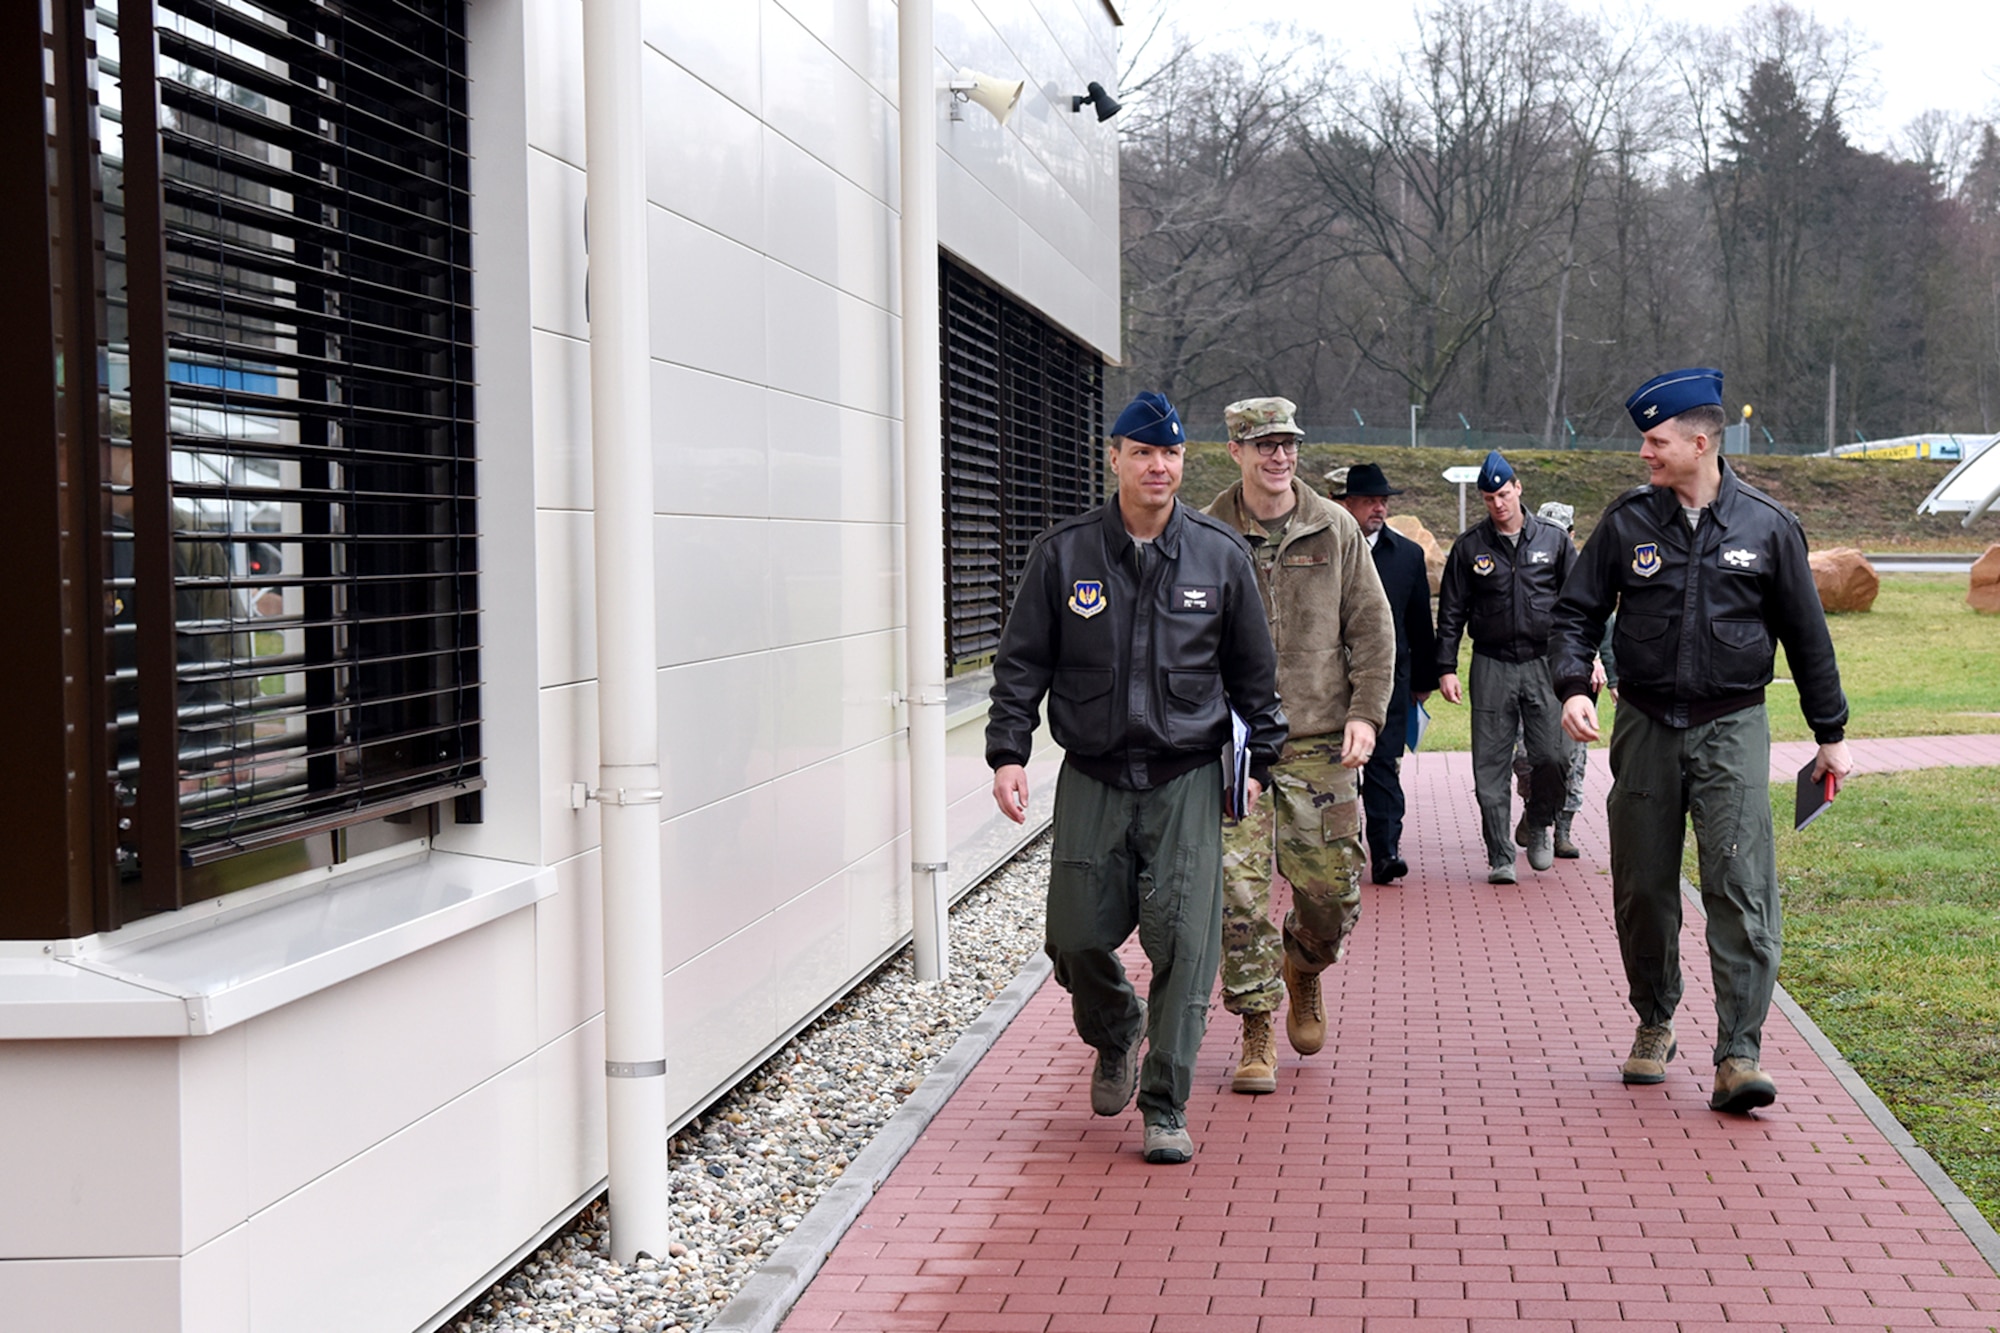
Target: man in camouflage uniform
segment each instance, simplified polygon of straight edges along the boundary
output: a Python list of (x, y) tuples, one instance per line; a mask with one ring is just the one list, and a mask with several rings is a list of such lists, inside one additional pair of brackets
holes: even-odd
[[(1236, 528), (1251, 544), (1278, 662), (1278, 686), (1292, 732), (1272, 771), (1271, 794), (1224, 831), (1223, 980), (1224, 1008), (1244, 1019), (1243, 1049), (1231, 1086), (1243, 1094), (1275, 1092), (1277, 1059), (1271, 1019), (1281, 995), (1289, 995), (1286, 1034), (1295, 1052), (1310, 1056), (1323, 1046), (1327, 1027), (1318, 974), (1339, 959), (1360, 913), (1359, 874), (1367, 859), (1361, 843), (1357, 772), (1369, 760), (1385, 717), (1395, 675), (1394, 623), (1365, 539), (1352, 516), (1295, 477), (1300, 436), (1292, 402), (1258, 397), (1225, 408), (1231, 453), (1242, 479), (1219, 495), (1206, 512)], [(1292, 885), (1293, 903), (1280, 931), (1269, 919), (1274, 866)]]

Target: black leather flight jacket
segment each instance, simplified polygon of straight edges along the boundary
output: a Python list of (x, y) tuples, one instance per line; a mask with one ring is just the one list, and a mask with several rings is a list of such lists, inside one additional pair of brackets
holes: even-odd
[(1697, 725), (1760, 703), (1773, 676), (1776, 643), (1783, 643), (1805, 718), (1820, 744), (1842, 740), (1848, 711), (1826, 622), (1811, 573), (1802, 526), (1787, 509), (1738, 478), (1723, 461), (1719, 494), (1691, 532), (1674, 491), (1645, 485), (1627, 492), (1606, 508), (1558, 602), (1552, 662), (1556, 688), (1564, 699), (1589, 692), (1590, 661), (1609, 615), (1616, 609), (1614, 636), (1620, 695), (1657, 721), (1674, 728)]
[(1510, 663), (1526, 662), (1547, 654), (1555, 599), (1576, 559), (1575, 546), (1562, 526), (1525, 514), (1517, 544), (1503, 538), (1489, 518), (1469, 529), (1454, 542), (1442, 569), (1437, 622), (1437, 672), (1456, 674), (1461, 635), (1470, 632), (1474, 653)]
[(1276, 690), (1276, 663), (1251, 556), (1245, 540), (1226, 525), (1179, 502), (1142, 566), (1114, 498), (1106, 506), (1058, 523), (1033, 543), (998, 650), (985, 740), (989, 766), (1027, 763), (1042, 697), (1048, 696), (1050, 729), (1070, 765), (1101, 782), (1129, 790), (1148, 790), (1217, 758), (1232, 740), (1231, 707), (1248, 724), (1252, 774), (1265, 786), (1288, 731)]

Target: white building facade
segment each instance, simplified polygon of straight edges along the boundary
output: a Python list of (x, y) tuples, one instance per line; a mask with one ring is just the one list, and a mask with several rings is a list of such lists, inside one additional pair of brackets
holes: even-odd
[[(7, 683), (28, 722), (0, 800), (20, 854), (0, 896), (0, 1308), (9, 1327), (307, 1333), (431, 1328), (599, 1193), (606, 1177), (599, 853), (593, 532), (582, 0), (437, 0), (435, 25), (397, 29), (366, 4), (51, 0), (48, 14), (4, 19), (0, 174), (42, 172), (0, 222), (17, 255), (4, 294), (49, 314), (50, 347), (0, 372), (39, 460), (5, 515), (29, 547), (21, 584), (0, 606), (34, 643)], [(912, 930), (899, 362), (896, 6), (888, 0), (647, 0), (643, 13), (664, 948), (671, 1133), (903, 946)], [(1104, 0), (936, 0), (934, 107), (944, 335), (951, 672), (946, 788), (953, 883), (964, 889), (1018, 846), (1023, 832), (993, 811), (983, 753), (983, 664), (1031, 529), (1101, 498), (1102, 363), (1119, 355), (1117, 136), (1071, 96), (1116, 81), (1116, 14)], [(945, 91), (964, 68), (1026, 84), (1007, 124)]]

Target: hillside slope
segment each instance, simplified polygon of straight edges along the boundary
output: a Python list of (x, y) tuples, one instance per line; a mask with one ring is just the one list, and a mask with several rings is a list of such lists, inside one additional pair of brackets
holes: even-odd
[[(1853, 545), (1874, 552), (1977, 552), (2000, 539), (2000, 514), (1986, 516), (1969, 531), (1960, 527), (1958, 515), (1916, 515), (1916, 507), (1949, 469), (1949, 465), (1923, 461), (1750, 455), (1729, 460), (1742, 478), (1773, 496), (1799, 516), (1814, 549)], [(1391, 500), (1391, 513), (1414, 514), (1445, 541), (1458, 529), (1458, 488), (1441, 480), (1442, 469), (1482, 462), (1484, 453), (1444, 449), (1314, 445), (1302, 450), (1299, 474), (1323, 492), (1325, 473), (1334, 466), (1373, 461), (1406, 493)], [(1562, 500), (1576, 507), (1579, 534), (1587, 537), (1604, 507), (1625, 490), (1647, 480), (1635, 448), (1631, 453), (1521, 450), (1507, 456), (1522, 478), (1526, 503), (1532, 508), (1548, 500)], [(1239, 476), (1224, 444), (1201, 441), (1190, 445), (1181, 495), (1190, 502), (1202, 506)], [(1483, 515), (1476, 491), (1467, 488), (1467, 523)]]

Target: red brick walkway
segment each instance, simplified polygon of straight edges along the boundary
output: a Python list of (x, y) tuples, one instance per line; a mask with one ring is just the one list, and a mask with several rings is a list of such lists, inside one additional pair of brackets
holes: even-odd
[[(1723, 1117), (1706, 1109), (1714, 1018), (1698, 916), (1682, 941), (1688, 986), (1679, 1018), (1681, 1050), (1665, 1086), (1627, 1089), (1616, 1072), (1632, 1033), (1610, 920), (1601, 807), (1608, 774), (1598, 753), (1578, 837), (1585, 856), (1506, 889), (1486, 886), (1467, 756), (1446, 754), (1406, 761), (1413, 875), (1402, 887), (1367, 888), (1367, 912), (1344, 965), (1326, 974), (1334, 1030), (1323, 1053), (1302, 1062), (1285, 1049), (1278, 1093), (1257, 1099), (1229, 1093), (1237, 1024), (1217, 1008), (1188, 1112), (1198, 1154), (1188, 1167), (1147, 1166), (1137, 1154), (1138, 1114), (1096, 1119), (1086, 1105), (1090, 1052), (1073, 1037), (1063, 991), (1045, 984), (941, 1112), (839, 1244), (784, 1324), (784, 1330), (966, 1330), (970, 1333), (1288, 1333), (1325, 1330), (1609, 1329), (2000, 1328), (2000, 1277), (1791, 1023), (1773, 1011), (1763, 1061), (1780, 1083), (1779, 1104), (1753, 1117)], [(1863, 771), (1940, 764), (2000, 764), (2000, 736), (1855, 743)], [(1790, 775), (1811, 747), (1778, 746), (1773, 773)]]

